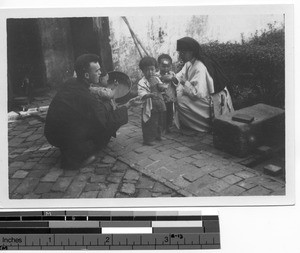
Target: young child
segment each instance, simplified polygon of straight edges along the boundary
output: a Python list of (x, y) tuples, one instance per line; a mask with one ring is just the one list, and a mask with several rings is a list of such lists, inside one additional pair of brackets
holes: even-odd
[(114, 88), (116, 87), (110, 88), (108, 88), (108, 81), (109, 77), (108, 73), (104, 70), (102, 70), (102, 72), (100, 76), (99, 85), (93, 85), (89, 88), (92, 95), (96, 97), (97, 100), (103, 103), (105, 103), (109, 102), (113, 109), (114, 111), (116, 108), (116, 104), (114, 100), (115, 89)]
[(163, 125), (163, 115), (166, 109), (161, 91), (165, 88), (163, 84), (160, 80), (156, 75), (157, 63), (155, 58), (146, 56), (139, 62), (139, 67), (142, 71), (144, 76), (138, 83), (138, 94), (143, 102), (142, 107), (142, 123), (143, 141), (144, 145), (148, 145), (150, 146), (154, 145), (154, 140), (162, 140), (161, 136)]
[[(170, 133), (170, 127), (172, 126), (173, 122), (173, 113), (174, 115), (173, 109), (174, 103), (176, 100), (176, 87), (172, 81), (168, 81), (163, 81), (167, 86), (167, 88), (163, 97), (166, 105), (165, 122), (165, 129), (166, 133)], [(172, 65), (172, 58), (167, 54), (161, 54), (158, 58), (159, 71), (159, 75), (162, 80), (163, 80), (164, 76), (168, 75), (172, 75), (175, 76), (175, 72), (171, 71)]]

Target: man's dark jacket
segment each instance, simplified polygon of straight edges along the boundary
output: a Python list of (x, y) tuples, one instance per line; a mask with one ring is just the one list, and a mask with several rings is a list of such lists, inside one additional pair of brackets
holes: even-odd
[(45, 135), (50, 144), (62, 148), (77, 145), (84, 145), (85, 142), (91, 142), (99, 148), (104, 147), (115, 134), (119, 127), (128, 122), (128, 115), (126, 106), (123, 107), (113, 110), (110, 104), (100, 103), (90, 94), (89, 88), (89, 84), (83, 80), (72, 78), (66, 82), (53, 99), (49, 107), (46, 119), (45, 128)]

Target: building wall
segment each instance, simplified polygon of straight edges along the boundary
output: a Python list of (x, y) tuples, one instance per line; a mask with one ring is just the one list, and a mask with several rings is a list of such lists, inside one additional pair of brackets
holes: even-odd
[(40, 32), (42, 47), (43, 56), (46, 69), (47, 84), (52, 87), (57, 88), (64, 81), (69, 77), (73, 75), (73, 64), (74, 60), (73, 51), (73, 47), (71, 37), (69, 20), (64, 18), (46, 18), (40, 19), (38, 21)]

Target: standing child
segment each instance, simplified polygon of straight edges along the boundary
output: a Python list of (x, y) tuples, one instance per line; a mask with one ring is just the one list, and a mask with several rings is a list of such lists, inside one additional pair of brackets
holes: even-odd
[[(164, 81), (164, 82), (167, 86), (167, 87), (166, 91), (163, 97), (166, 105), (165, 124), (165, 130), (168, 134), (173, 123), (173, 116), (174, 112), (173, 111), (174, 103), (176, 100), (176, 88), (172, 80)], [(171, 71), (172, 65), (172, 58), (167, 54), (163, 54), (158, 57), (159, 73), (159, 75), (162, 80), (164, 80), (164, 76), (169, 75), (175, 76), (175, 72)]]
[(142, 59), (139, 64), (139, 68), (142, 70), (144, 77), (139, 81), (138, 86), (138, 94), (143, 102), (142, 107), (142, 123), (143, 141), (144, 145), (148, 145), (150, 146), (154, 145), (154, 140), (162, 140), (161, 135), (163, 127), (163, 115), (166, 110), (165, 104), (163, 98), (161, 91), (164, 89), (163, 84), (160, 80), (156, 75), (157, 63), (155, 58), (146, 56)]

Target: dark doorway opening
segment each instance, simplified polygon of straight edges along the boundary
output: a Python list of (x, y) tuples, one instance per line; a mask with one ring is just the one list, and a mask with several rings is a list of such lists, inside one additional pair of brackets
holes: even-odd
[(34, 89), (40, 88), (46, 85), (45, 69), (42, 52), (41, 44), (37, 19), (7, 19), (7, 42), (8, 76), (8, 109), (12, 109), (15, 97), (32, 97)]
[(95, 54), (100, 56), (100, 61), (101, 67), (103, 67), (108, 71), (113, 70), (112, 56), (109, 41), (109, 37), (110, 33), (109, 28), (109, 21), (108, 17), (100, 17), (96, 18), (70, 18), (71, 35), (73, 44), (73, 50), (75, 59), (82, 54), (86, 53), (90, 53)]
[(97, 42), (97, 38), (96, 34), (93, 30), (93, 22), (92, 18), (71, 18), (70, 21), (71, 31), (73, 46), (74, 57), (76, 58), (82, 54), (86, 53), (90, 53), (99, 55), (100, 50), (100, 46)]

